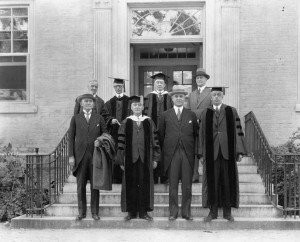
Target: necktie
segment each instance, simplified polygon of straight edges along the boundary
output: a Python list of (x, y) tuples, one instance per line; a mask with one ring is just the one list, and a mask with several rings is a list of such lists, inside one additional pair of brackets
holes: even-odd
[(180, 120), (181, 112), (179, 108), (178, 109), (177, 116), (178, 120)]
[(90, 116), (91, 115), (87, 113), (85, 116), (87, 123), (89, 123)]

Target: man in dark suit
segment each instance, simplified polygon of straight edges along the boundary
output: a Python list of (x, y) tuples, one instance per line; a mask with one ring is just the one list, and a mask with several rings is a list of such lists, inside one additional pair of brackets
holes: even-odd
[(195, 113), (183, 107), (185, 97), (187, 93), (183, 86), (178, 85), (173, 87), (173, 90), (170, 94), (174, 103), (174, 107), (166, 111), (162, 114), (159, 126), (159, 134), (163, 157), (164, 166), (165, 170), (168, 174), (169, 180), (169, 209), (170, 213), (169, 220), (171, 221), (177, 218), (179, 209), (178, 206), (178, 189), (179, 179), (182, 183), (182, 197), (181, 216), (187, 220), (191, 220), (192, 179), (193, 173), (194, 163), (196, 152), (198, 129), (197, 119)]
[(99, 190), (93, 189), (93, 178), (92, 180), (93, 168), (92, 163), (94, 147), (94, 143), (98, 137), (106, 131), (106, 125), (104, 119), (100, 114), (96, 113), (94, 108), (95, 99), (92, 94), (84, 94), (78, 98), (78, 101), (82, 107), (82, 111), (78, 114), (74, 115), (71, 120), (69, 130), (69, 162), (72, 168), (73, 175), (76, 177), (77, 183), (77, 188), (78, 208), (79, 214), (75, 220), (81, 220), (86, 217), (87, 204), (86, 203), (86, 188), (87, 180), (90, 180), (91, 190), (91, 212), (94, 220), (99, 220)]
[[(165, 91), (166, 83), (168, 76), (167, 76), (163, 73), (158, 73), (150, 77), (154, 80), (154, 90), (146, 96), (145, 101), (145, 111), (146, 115), (150, 117), (153, 121), (156, 126), (158, 126), (160, 118), (163, 112), (173, 107), (172, 99), (171, 98), (167, 91)], [(160, 182), (163, 183), (167, 182), (167, 177), (162, 174), (164, 174), (163, 169), (163, 164), (159, 163), (157, 168), (154, 172), (154, 181), (157, 185), (160, 177)]]
[[(98, 84), (97, 80), (90, 80), (88, 86), (89, 91), (93, 96), (95, 98), (94, 107), (93, 106), (94, 112), (95, 112), (103, 116), (104, 119), (107, 124), (111, 119), (110, 115), (106, 107), (105, 106), (104, 100), (97, 95), (98, 85)], [(80, 97), (77, 97), (75, 101), (74, 114), (74, 115), (80, 113), (80, 112), (82, 109), (81, 105), (78, 99)]]
[[(196, 72), (196, 77), (197, 89), (190, 93), (187, 104), (187, 108), (194, 112), (196, 114), (198, 121), (200, 118), (201, 114), (207, 107), (211, 105), (211, 93), (210, 89), (206, 86), (207, 81), (210, 77), (205, 71), (204, 69), (200, 68), (198, 68)], [(199, 160), (195, 158), (195, 164), (193, 178), (193, 182), (199, 182), (199, 175), (198, 171), (199, 165)]]
[[(129, 102), (129, 98), (128, 96), (124, 94), (125, 86), (125, 80), (120, 78), (113, 78), (113, 86), (115, 91), (115, 95), (109, 100), (105, 103), (105, 106), (109, 113), (111, 117), (111, 118), (107, 124), (107, 128), (109, 132), (113, 138), (115, 142), (116, 147), (117, 149), (118, 137), (118, 130), (122, 121), (129, 116), (131, 111), (130, 108)], [(122, 182), (122, 177), (123, 173), (119, 165), (115, 164), (113, 168), (113, 183), (121, 184)]]
[(205, 109), (202, 113), (200, 119), (201, 120), (199, 134), (199, 153), (201, 156), (200, 160), (203, 165), (202, 200), (202, 206), (210, 209), (209, 215), (203, 221), (208, 222), (218, 217), (218, 207), (223, 207), (223, 217), (229, 221), (234, 221), (231, 211), (231, 207), (239, 208), (239, 192), (238, 173), (236, 161), (240, 161), (242, 157), (246, 152), (244, 141), (244, 135), (238, 114), (235, 108), (222, 103), (225, 90), (221, 87), (212, 87), (211, 92), (212, 106)]

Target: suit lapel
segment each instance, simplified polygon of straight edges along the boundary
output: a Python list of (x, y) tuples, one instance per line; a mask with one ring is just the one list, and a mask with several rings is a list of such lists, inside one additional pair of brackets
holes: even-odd
[(82, 127), (82, 128), (86, 129), (88, 125), (88, 124), (85, 118), (83, 111), (81, 112), (80, 112), (78, 116), (79, 116), (80, 124)]
[[(172, 120), (174, 120), (177, 125), (179, 125), (178, 119), (176, 113), (175, 114), (175, 110), (173, 107), (171, 110), (171, 114)], [(182, 114), (181, 115), (182, 117)]]
[(95, 115), (95, 114), (96, 113), (92, 112), (89, 122), (90, 127), (94, 127), (92, 126), (94, 125), (96, 120)]
[(187, 119), (186, 110), (187, 109), (183, 108), (181, 116), (180, 120), (181, 118), (181, 123), (183, 123), (183, 124), (187, 122), (185, 122)]
[(197, 101), (197, 109), (199, 106), (203, 101), (210, 93), (210, 90), (207, 88), (205, 88), (202, 93), (199, 93), (199, 97)]

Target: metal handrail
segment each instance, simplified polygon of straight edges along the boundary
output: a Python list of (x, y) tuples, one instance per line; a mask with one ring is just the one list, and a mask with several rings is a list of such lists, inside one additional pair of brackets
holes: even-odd
[(245, 117), (245, 134), (247, 149), (250, 153), (258, 166), (258, 172), (261, 176), (265, 186), (265, 191), (274, 207), (275, 207), (283, 211), (284, 217), (287, 217), (288, 215), (299, 216), (300, 208), (300, 154), (296, 153), (276, 153), (271, 147), (262, 129), (253, 112), (249, 112)]
[(36, 154), (30, 155), (26, 155), (26, 163), (25, 182), (27, 199), (26, 210), (26, 215), (40, 214), (42, 217), (45, 213), (45, 209), (49, 206), (57, 202), (58, 197), (63, 191), (63, 187), (69, 175), (71, 170), (68, 161), (68, 151), (69, 143), (68, 132), (66, 132), (54, 151), (48, 154), (38, 155), (38, 148), (36, 148)]

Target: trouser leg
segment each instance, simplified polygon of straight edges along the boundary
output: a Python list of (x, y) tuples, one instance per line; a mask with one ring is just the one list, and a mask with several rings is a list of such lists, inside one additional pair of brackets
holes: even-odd
[(223, 208), (223, 217), (226, 217), (231, 216), (231, 212), (230, 195), (230, 189), (228, 171), (228, 160), (226, 160), (222, 157), (220, 160), (220, 189), (219, 196), (221, 199), (221, 204)]
[(181, 148), (180, 150), (181, 154), (181, 171), (182, 191), (182, 204), (181, 211), (182, 217), (191, 217), (191, 210), (192, 190), (192, 186), (193, 170), (190, 164), (186, 155), (185, 151)]
[(170, 165), (168, 175), (169, 173), (169, 206), (170, 216), (177, 217), (179, 208), (178, 207), (178, 186), (180, 175), (181, 165), (181, 161), (179, 149), (177, 149), (173, 157)]
[(220, 178), (219, 180), (220, 172), (220, 161), (218, 157), (217, 160), (214, 161), (214, 193), (214, 198), (215, 198), (214, 202), (211, 206), (210, 209), (210, 213), (212, 216), (213, 217), (218, 217), (218, 209), (219, 191), (219, 186)]
[(90, 203), (91, 207), (91, 211), (92, 215), (99, 215), (99, 199), (100, 191), (96, 189), (93, 189), (93, 168), (92, 161), (91, 159), (89, 163), (89, 167), (88, 169), (89, 173), (88, 176), (90, 181), (91, 199)]
[(193, 182), (199, 182), (200, 178), (200, 175), (198, 171), (199, 167), (199, 160), (196, 158), (195, 158), (193, 174)]

